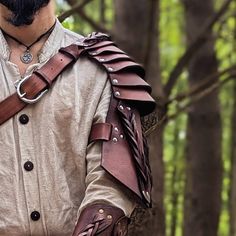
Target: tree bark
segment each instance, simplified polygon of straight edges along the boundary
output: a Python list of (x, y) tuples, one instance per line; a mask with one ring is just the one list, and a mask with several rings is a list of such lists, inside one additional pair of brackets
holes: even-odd
[(100, 21), (103, 26), (106, 24), (106, 19), (105, 15), (106, 9), (106, 4), (105, 0), (100, 0)]
[[(218, 228), (221, 200), (222, 165), (221, 158), (221, 126), (220, 109), (218, 97), (218, 91), (215, 91), (192, 105), (188, 113), (187, 137), (186, 154), (186, 166), (187, 170), (186, 177), (185, 205), (184, 216), (184, 236), (216, 236)], [(213, 31), (209, 31), (205, 36), (209, 39), (202, 48), (198, 51), (190, 62), (188, 67), (189, 75), (189, 82), (190, 88), (195, 86), (210, 74), (217, 72), (217, 61), (214, 49)], [(213, 0), (206, 1), (192, 0), (183, 0), (185, 9), (187, 38), (188, 44), (194, 41), (199, 33), (199, 29), (214, 13), (214, 9)]]
[(234, 97), (233, 95), (234, 101), (233, 110), (232, 114), (231, 123), (231, 166), (230, 181), (231, 179), (230, 187), (229, 204), (230, 224), (230, 236), (236, 236), (236, 83), (234, 80), (234, 92), (233, 90)]
[(180, 121), (176, 120), (175, 125), (172, 144), (174, 148), (173, 154), (172, 158), (173, 168), (171, 175), (170, 195), (171, 199), (171, 210), (170, 215), (171, 219), (170, 226), (170, 236), (174, 236), (176, 235), (176, 231), (178, 220), (178, 208), (179, 202), (178, 200), (180, 192), (181, 174), (179, 173), (178, 166), (180, 146), (179, 133), (179, 122)]
[[(115, 39), (121, 47), (139, 62), (146, 65), (146, 78), (153, 88), (153, 96), (161, 98), (163, 97), (163, 91), (160, 80), (159, 53), (157, 46), (158, 38), (158, 26), (159, 0), (145, 1), (147, 0), (114, 0), (115, 6)], [(165, 236), (165, 222), (163, 202), (164, 183), (163, 152), (163, 135), (164, 127), (161, 127), (158, 131), (152, 133), (148, 139), (150, 148), (150, 160), (152, 169), (154, 186), (153, 189), (153, 208), (146, 211), (141, 210), (137, 213), (136, 222), (131, 226), (129, 235), (138, 236)]]

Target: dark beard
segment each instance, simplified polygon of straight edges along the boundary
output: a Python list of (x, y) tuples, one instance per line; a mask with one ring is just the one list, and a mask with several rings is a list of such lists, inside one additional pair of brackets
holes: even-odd
[(18, 26), (29, 25), (33, 22), (36, 12), (48, 4), (50, 0), (0, 0), (0, 3), (7, 7), (12, 13), (12, 16), (6, 20), (13, 24), (11, 25)]

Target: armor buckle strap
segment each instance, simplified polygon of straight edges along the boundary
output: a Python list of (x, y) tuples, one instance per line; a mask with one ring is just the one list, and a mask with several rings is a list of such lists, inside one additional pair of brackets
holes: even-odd
[(26, 92), (22, 93), (21, 88), (23, 84), (24, 83), (29, 79), (30, 79), (31, 76), (26, 76), (26, 77), (22, 79), (19, 81), (17, 81), (16, 88), (17, 94), (19, 98), (19, 99), (28, 104), (33, 104), (38, 102), (48, 91), (48, 89), (45, 89), (37, 95), (37, 97), (33, 99), (26, 98), (27, 93)]

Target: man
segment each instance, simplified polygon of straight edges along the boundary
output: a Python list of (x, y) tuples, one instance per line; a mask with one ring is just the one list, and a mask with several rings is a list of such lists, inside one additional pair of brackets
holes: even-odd
[[(64, 70), (59, 76), (52, 89), (35, 104), (29, 105), (15, 114), (2, 124), (0, 128), (0, 178), (1, 182), (0, 191), (0, 235), (23, 236), (30, 235), (35, 236), (50, 235), (54, 236), (83, 235), (125, 235), (128, 219), (137, 203), (137, 196), (122, 183), (129, 175), (122, 180), (114, 178), (101, 163), (102, 141), (88, 142), (93, 124), (106, 122), (111, 96), (111, 84), (106, 71), (86, 57), (80, 57), (74, 65)], [(22, 89), (19, 83), (44, 65), (62, 48), (82, 40), (82, 37), (63, 28), (55, 18), (54, 0), (0, 0), (0, 61), (1, 65), (0, 76), (0, 101), (4, 101), (7, 97), (16, 92), (16, 87), (20, 99), (24, 98), (27, 94), (20, 95)], [(112, 142), (116, 144), (118, 138), (113, 138)], [(115, 127), (113, 132), (119, 132), (119, 128)], [(124, 134), (119, 134), (119, 138), (123, 138)], [(143, 194), (148, 198), (147, 194), (144, 190)], [(119, 109), (124, 109), (122, 104)], [(120, 166), (116, 162), (118, 170)], [(51, 69), (58, 67), (54, 65)]]

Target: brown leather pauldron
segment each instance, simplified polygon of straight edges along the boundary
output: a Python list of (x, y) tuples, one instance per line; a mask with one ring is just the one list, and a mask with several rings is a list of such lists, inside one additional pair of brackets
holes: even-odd
[(89, 58), (97, 63), (107, 71), (112, 87), (112, 94), (106, 121), (106, 123), (94, 124), (91, 131), (90, 142), (99, 140), (103, 140), (102, 155), (102, 160), (101, 164), (104, 169), (138, 196), (145, 205), (151, 207), (151, 189), (152, 185), (151, 174), (148, 157), (147, 146), (144, 140), (140, 119), (140, 115), (143, 116), (148, 114), (153, 111), (155, 107), (155, 103), (153, 99), (150, 95), (151, 89), (149, 85), (144, 80), (145, 72), (141, 65), (136, 63), (123, 51), (116, 47), (115, 43), (111, 41), (108, 37), (103, 34), (95, 34), (90, 35), (84, 42), (86, 54)]

